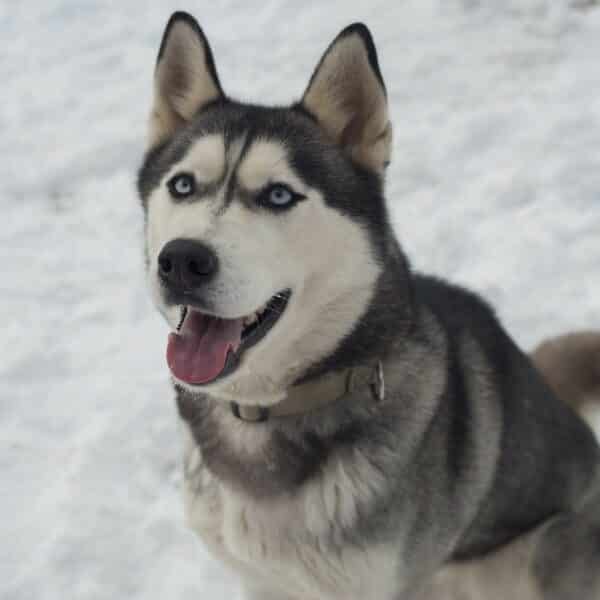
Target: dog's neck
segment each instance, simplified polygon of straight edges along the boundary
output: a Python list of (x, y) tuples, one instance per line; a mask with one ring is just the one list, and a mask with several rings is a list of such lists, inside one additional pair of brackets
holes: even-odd
[(328, 356), (314, 363), (301, 377), (297, 378), (294, 384), (301, 384), (323, 376), (334, 371), (372, 363), (377, 360), (383, 360), (391, 347), (400, 339), (407, 337), (414, 324), (416, 309), (414, 302), (410, 266), (392, 234), (390, 234), (389, 246), (382, 261), (384, 265), (378, 280), (371, 300), (365, 312), (348, 335), (342, 339), (336, 349)]
[(297, 416), (312, 412), (333, 402), (342, 401), (345, 396), (364, 390), (369, 391), (371, 396), (378, 401), (383, 401), (385, 394), (385, 383), (382, 364), (379, 360), (373, 364), (355, 367), (333, 372), (289, 388), (284, 399), (274, 406), (268, 407), (257, 405), (241, 405), (235, 402), (231, 402), (232, 413), (237, 418), (245, 422), (256, 423), (263, 422), (273, 418), (281, 418)]

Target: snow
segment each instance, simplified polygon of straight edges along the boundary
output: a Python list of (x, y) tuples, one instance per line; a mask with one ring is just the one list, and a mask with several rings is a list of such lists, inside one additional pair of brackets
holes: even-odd
[[(164, 358), (166, 328), (151, 307), (144, 281), (141, 245), (142, 218), (134, 188), (135, 172), (141, 158), (151, 94), (153, 65), (163, 27), (175, 3), (54, 0), (0, 3), (0, 35), (3, 41), (0, 155), (1, 260), (0, 311), (3, 321), (0, 374), (0, 512), (0, 597), (12, 600), (235, 598), (236, 582), (213, 561), (185, 525), (181, 501), (180, 442)], [(561, 0), (346, 2), (271, 0), (259, 4), (230, 1), (190, 4), (211, 40), (223, 84), (231, 95), (266, 103), (286, 102), (300, 95), (318, 58), (338, 30), (356, 19), (368, 22), (378, 45), (395, 123), (395, 155), (389, 174), (388, 196), (398, 232), (415, 265), (469, 285), (491, 300), (517, 341), (527, 349), (546, 336), (599, 323), (600, 141), (600, 9)]]

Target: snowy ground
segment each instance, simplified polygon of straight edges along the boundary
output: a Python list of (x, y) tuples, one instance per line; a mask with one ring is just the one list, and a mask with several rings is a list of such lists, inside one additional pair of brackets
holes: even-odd
[(415, 265), (473, 286), (491, 300), (520, 344), (527, 349), (542, 337), (575, 328), (597, 326), (600, 321), (600, 100), (600, 9), (579, 9), (559, 0), (348, 2), (293, 1), (156, 3), (67, 0), (0, 2), (1, 63), (0, 146), (1, 259), (0, 314), (3, 324), (0, 373), (0, 539), (0, 597), (7, 600), (230, 599), (236, 587), (185, 528), (180, 500), (179, 436), (163, 358), (166, 330), (149, 304), (142, 275), (141, 220), (133, 183), (142, 152), (154, 60), (163, 27), (172, 8), (186, 8), (197, 15), (211, 40), (226, 91), (258, 102), (285, 102), (300, 94), (319, 55), (340, 28), (357, 19), (367, 21), (377, 41), (395, 120), (395, 156), (389, 177), (389, 198), (398, 231)]

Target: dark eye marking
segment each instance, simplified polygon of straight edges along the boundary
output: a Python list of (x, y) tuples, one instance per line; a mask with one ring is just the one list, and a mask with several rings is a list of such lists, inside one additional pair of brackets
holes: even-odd
[(256, 198), (256, 202), (260, 205), (273, 210), (285, 210), (290, 208), (300, 201), (306, 199), (306, 196), (296, 192), (289, 186), (283, 183), (273, 183), (268, 185), (262, 190), (261, 190)]

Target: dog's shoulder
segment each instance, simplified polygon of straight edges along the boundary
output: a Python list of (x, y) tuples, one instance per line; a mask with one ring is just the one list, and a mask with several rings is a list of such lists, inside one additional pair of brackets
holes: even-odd
[[(473, 352), (477, 352), (479, 356), (494, 373), (495, 378), (510, 373), (512, 360), (519, 359), (519, 352), (497, 317), (491, 305), (478, 294), (463, 287), (434, 276), (414, 274), (414, 296), (417, 305), (431, 312), (444, 331), (451, 357), (469, 363), (473, 361)], [(465, 349), (465, 340), (468, 340), (469, 349)]]
[(414, 274), (414, 284), (415, 298), (418, 304), (428, 307), (451, 335), (456, 334), (467, 329), (476, 334), (489, 334), (502, 328), (491, 306), (478, 294), (461, 286), (449, 282), (438, 277), (420, 274)]
[[(452, 404), (451, 412), (459, 421), (472, 420), (472, 411), (491, 389), (494, 401), (487, 418), (487, 428), (476, 431), (469, 428), (469, 434), (482, 441), (489, 433), (489, 425), (495, 423), (500, 429), (500, 446), (493, 482), (472, 526), (457, 548), (456, 557), (463, 558), (488, 551), (528, 530), (538, 522), (572, 506), (588, 486), (598, 455), (597, 446), (589, 429), (570, 409), (553, 394), (529, 359), (511, 338), (487, 302), (475, 293), (437, 278), (419, 275), (414, 278), (415, 300), (433, 314), (445, 333), (448, 349), (448, 383), (445, 402)], [(477, 385), (465, 385), (475, 372)], [(459, 429), (461, 440), (465, 439), (466, 432)], [(463, 448), (464, 442), (458, 441), (458, 449)]]

